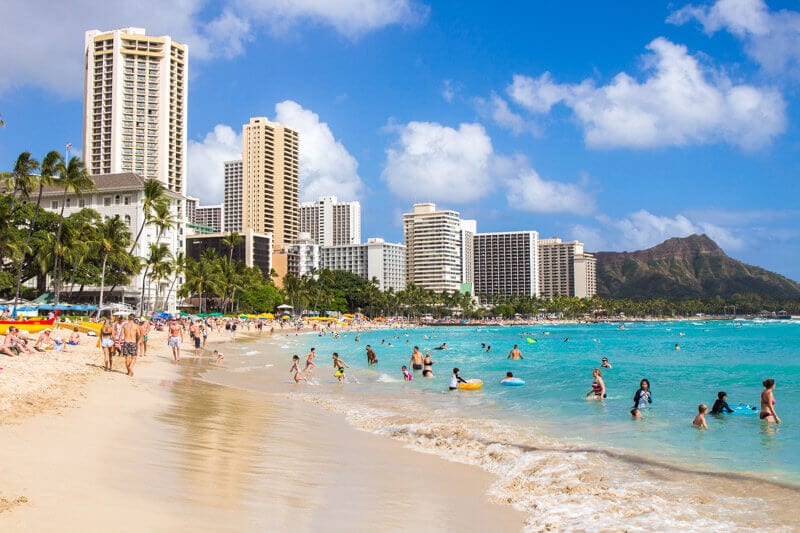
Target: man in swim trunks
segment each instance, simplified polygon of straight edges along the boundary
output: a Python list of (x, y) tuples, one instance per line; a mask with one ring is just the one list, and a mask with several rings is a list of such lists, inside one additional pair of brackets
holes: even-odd
[(410, 362), (412, 369), (416, 371), (423, 369), (423, 362), (424, 356), (420, 351), (418, 346), (414, 346), (413, 351), (411, 355)]
[(183, 330), (181, 326), (177, 321), (173, 320), (170, 324), (168, 330), (168, 346), (172, 348), (173, 357), (175, 362), (180, 362), (180, 346), (183, 340)]
[(507, 358), (510, 359), (515, 360), (519, 360), (523, 359), (521, 351), (519, 349), (517, 344), (514, 344), (514, 345)]
[(133, 368), (136, 362), (138, 351), (138, 343), (141, 336), (141, 332), (139, 326), (134, 321), (134, 314), (128, 315), (128, 321), (122, 327), (124, 340), (122, 350), (125, 357), (125, 362), (128, 376), (133, 377), (134, 373)]
[(367, 359), (368, 365), (372, 365), (377, 364), (378, 361), (377, 356), (375, 352), (371, 347), (370, 345), (366, 345), (366, 349)]

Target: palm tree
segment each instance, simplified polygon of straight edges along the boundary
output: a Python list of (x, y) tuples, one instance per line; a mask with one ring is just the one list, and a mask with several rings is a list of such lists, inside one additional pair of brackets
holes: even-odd
[[(157, 227), (157, 232), (156, 245), (159, 246), (161, 245), (160, 241), (164, 231), (171, 228), (176, 225), (176, 217), (171, 213), (168, 201), (164, 200), (156, 202), (153, 206), (150, 216), (150, 223)], [(153, 262), (147, 261), (145, 265), (145, 271), (143, 275), (142, 290), (140, 302), (144, 302), (145, 294), (145, 286), (149, 268)], [(152, 256), (152, 244), (151, 246), (151, 258)]]
[(15, 163), (13, 171), (2, 174), (3, 184), (6, 190), (12, 190), (12, 198), (16, 198), (17, 192), (21, 193), (24, 198), (29, 198), (30, 192), (33, 188), (36, 179), (35, 172), (41, 167), (37, 160), (32, 158), (30, 152), (23, 152), (18, 157)]
[(187, 264), (185, 254), (182, 252), (178, 252), (172, 259), (170, 266), (170, 271), (173, 275), (173, 278), (166, 296), (162, 305), (165, 308), (178, 277), (185, 273)]
[[(61, 204), (60, 219), (57, 227), (56, 236), (56, 242), (60, 241), (64, 223), (64, 212), (67, 196), (70, 191), (75, 193), (78, 197), (82, 196), (83, 190), (90, 190), (94, 189), (94, 183), (87, 171), (83, 162), (78, 157), (72, 157), (66, 165), (59, 164), (60, 176), (58, 183), (63, 189)], [(54, 304), (58, 305), (61, 286), (61, 255), (56, 255), (53, 269), (56, 282), (54, 285)]]
[(150, 277), (151, 281), (156, 283), (156, 295), (155, 302), (157, 305), (159, 297), (161, 281), (167, 279), (169, 276), (171, 271), (172, 257), (166, 245), (162, 244), (158, 247), (166, 253), (162, 255), (160, 251), (158, 253), (158, 257), (154, 257), (155, 261), (152, 265)]
[[(25, 249), (29, 247), (32, 234), (39, 215), (44, 186), (52, 185), (55, 181), (55, 177), (63, 161), (61, 154), (57, 151), (50, 151), (45, 157), (41, 164), (41, 173), (38, 179), (38, 194), (34, 214), (30, 222), (25, 242)], [(17, 274), (15, 296), (14, 303), (18, 301), (20, 293), (23, 261), (20, 261), (17, 270)]]
[(205, 300), (208, 292), (217, 290), (217, 286), (219, 275), (219, 265), (215, 254), (206, 252), (212, 252), (215, 250), (211, 249), (206, 251), (199, 261), (187, 260), (186, 276), (186, 280), (179, 292), (183, 295), (187, 296), (193, 294), (198, 294), (200, 298), (199, 312), (205, 312)]
[(147, 310), (147, 306), (144, 298), (145, 296), (145, 286), (148, 275), (148, 269), (168, 260), (170, 256), (169, 249), (166, 244), (161, 243), (159, 244), (151, 243), (149, 246), (149, 252), (145, 266), (145, 272), (143, 276), (143, 286), (142, 297), (140, 301), (140, 311), (143, 315)]
[(151, 223), (152, 214), (157, 204), (168, 202), (166, 195), (166, 190), (160, 182), (154, 179), (150, 179), (145, 181), (142, 201), (142, 205), (144, 216), (136, 236), (131, 246), (129, 253), (132, 255), (138, 243), (145, 226)]
[(100, 315), (103, 305), (106, 269), (109, 257), (114, 257), (123, 254), (129, 243), (131, 235), (129, 229), (125, 223), (120, 219), (119, 215), (115, 215), (114, 217), (100, 223), (98, 228), (99, 238), (97, 244), (102, 249), (103, 257), (100, 278), (100, 288), (98, 308), (98, 316)]
[(231, 263), (234, 250), (243, 239), (242, 235), (235, 231), (231, 231), (227, 236), (222, 239), (222, 244), (229, 249), (229, 253), (228, 262)]

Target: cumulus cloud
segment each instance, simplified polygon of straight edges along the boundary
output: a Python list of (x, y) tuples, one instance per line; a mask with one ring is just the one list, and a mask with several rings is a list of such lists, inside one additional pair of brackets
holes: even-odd
[(554, 83), (547, 72), (538, 78), (516, 76), (507, 90), (514, 102), (534, 113), (548, 113), (555, 104), (562, 103), (571, 109), (583, 128), (586, 145), (593, 148), (646, 148), (714, 143), (721, 140), (748, 150), (766, 145), (786, 128), (785, 103), (778, 90), (733, 83), (724, 73), (706, 68), (682, 46), (658, 37), (646, 47), (651, 52), (644, 58), (649, 75), (641, 82), (624, 72), (617, 74), (609, 85), (597, 86), (590, 79), (576, 85)]
[(395, 146), (387, 149), (387, 160), (382, 176), (393, 193), (405, 199), (423, 201), (446, 201), (454, 203), (465, 203), (475, 201), (490, 192), (492, 182), (490, 174), (490, 167), (493, 150), (491, 140), (481, 124), (461, 124), (457, 129), (430, 122), (411, 122), (406, 125), (394, 128), (399, 132), (399, 140)]
[(335, 195), (341, 200), (355, 200), (359, 198), (363, 185), (362, 181), (358, 174), (358, 163), (340, 141), (336, 140), (328, 124), (320, 121), (320, 116), (293, 101), (287, 100), (277, 104), (275, 108), (277, 122), (284, 124), (298, 131), (300, 142), (300, 189), (301, 201), (310, 201), (324, 195)]
[(509, 106), (508, 102), (493, 92), (488, 99), (480, 98), (475, 98), (474, 102), (479, 112), (483, 116), (491, 120), (496, 124), (504, 128), (509, 130), (516, 135), (529, 131), (535, 134), (537, 130), (533, 123), (527, 121), (520, 115), (512, 111)]
[(8, 22), (0, 33), (0, 92), (19, 87), (39, 87), (73, 99), (81, 94), (84, 53), (83, 36), (85, 31), (93, 28), (105, 30), (134, 26), (145, 28), (150, 35), (169, 35), (177, 41), (188, 44), (191, 59), (229, 58), (243, 53), (246, 43), (254, 39), (261, 30), (280, 35), (304, 22), (328, 26), (348, 38), (354, 39), (387, 26), (398, 24), (407, 26), (424, 22), (429, 8), (409, 0), (341, 0), (334, 2), (322, 0), (228, 0), (218, 7), (211, 6), (204, 0), (181, 0), (177, 3), (154, 0), (124, 1), (120, 0), (56, 2), (41, 0), (9, 0), (3, 3), (3, 19)]
[(451, 104), (454, 99), (456, 94), (456, 89), (453, 84), (451, 80), (445, 80), (443, 83), (442, 94), (443, 99), (447, 102)]
[(699, 21), (707, 33), (712, 34), (722, 30), (726, 30), (744, 42), (746, 53), (763, 67), (769, 74), (780, 75), (787, 73), (795, 77), (800, 76), (800, 12), (788, 10), (770, 11), (764, 0), (719, 0), (710, 6), (699, 6), (689, 5), (673, 13), (667, 20), (675, 24), (683, 24), (693, 20)]
[(568, 213), (585, 215), (593, 212), (595, 208), (595, 201), (580, 185), (545, 180), (533, 169), (527, 168), (520, 171), (518, 176), (507, 181), (507, 192), (506, 197), (509, 206), (518, 210), (539, 213)]
[(224, 194), (224, 162), (242, 159), (242, 143), (241, 134), (236, 132), (230, 126), (219, 124), (200, 141), (189, 140), (188, 149), (187, 182), (189, 195), (200, 198), (202, 205), (217, 204), (222, 203)]

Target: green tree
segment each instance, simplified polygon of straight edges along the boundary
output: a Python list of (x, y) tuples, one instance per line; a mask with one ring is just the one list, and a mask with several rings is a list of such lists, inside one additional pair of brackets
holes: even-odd
[(187, 261), (184, 252), (178, 252), (172, 259), (170, 270), (173, 276), (167, 293), (161, 307), (166, 308), (168, 302), (176, 282), (186, 271)]
[(100, 276), (100, 288), (98, 308), (98, 317), (100, 314), (103, 306), (106, 274), (109, 258), (114, 259), (123, 254), (130, 243), (131, 235), (128, 226), (122, 221), (118, 215), (115, 216), (99, 223), (97, 229), (98, 239), (96, 243), (102, 251), (102, 264)]

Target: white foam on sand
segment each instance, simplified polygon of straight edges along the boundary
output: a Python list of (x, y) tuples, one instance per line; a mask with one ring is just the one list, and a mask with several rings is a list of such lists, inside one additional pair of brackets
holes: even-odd
[(382, 373), (376, 380), (376, 382), (381, 383), (392, 383), (399, 382), (400, 380), (392, 377), (388, 374)]

